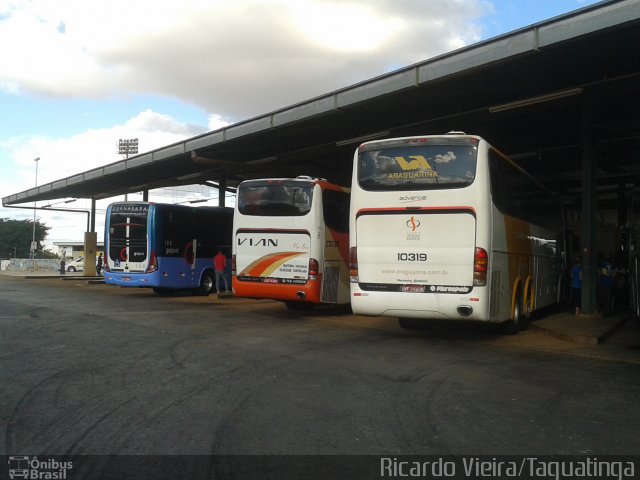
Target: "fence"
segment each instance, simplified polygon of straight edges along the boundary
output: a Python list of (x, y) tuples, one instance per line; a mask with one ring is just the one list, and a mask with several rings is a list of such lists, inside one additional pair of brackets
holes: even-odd
[[(0, 261), (0, 270), (25, 271), (30, 271), (34, 268), (33, 260), (28, 258), (17, 258), (13, 259)], [(35, 259), (35, 271), (60, 271), (60, 259)]]

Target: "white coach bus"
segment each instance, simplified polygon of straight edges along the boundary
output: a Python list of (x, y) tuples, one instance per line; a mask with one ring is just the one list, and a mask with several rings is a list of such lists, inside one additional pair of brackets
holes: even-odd
[(350, 257), (351, 303), (354, 314), (399, 317), (400, 325), (406, 327), (414, 325), (417, 319), (451, 319), (504, 322), (512, 333), (525, 327), (532, 311), (560, 302), (565, 274), (564, 219), (560, 199), (483, 139), (460, 132), (452, 132), (445, 135), (396, 138), (368, 142), (361, 145), (355, 153), (350, 207)]
[(232, 281), (234, 296), (241, 297), (271, 299), (283, 301), (291, 309), (302, 309), (325, 303), (336, 304), (349, 304), (348, 237), (349, 215), (349, 189), (315, 178), (300, 176), (296, 178), (283, 178), (247, 180), (239, 185), (234, 219), (233, 236)]

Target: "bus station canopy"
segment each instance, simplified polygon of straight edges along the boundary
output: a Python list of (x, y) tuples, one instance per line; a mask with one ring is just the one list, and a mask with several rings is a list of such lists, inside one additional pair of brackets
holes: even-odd
[(599, 196), (623, 186), (636, 185), (640, 171), (640, 0), (607, 1), (484, 41), (282, 109), (3, 198), (4, 206), (70, 197), (99, 199), (163, 187), (200, 183), (232, 189), (245, 179), (265, 177), (317, 176), (346, 186), (350, 183), (353, 154), (358, 144), (369, 139), (422, 134), (439, 134), (454, 130), (482, 136), (564, 197), (580, 196), (585, 150), (597, 163), (596, 177)]

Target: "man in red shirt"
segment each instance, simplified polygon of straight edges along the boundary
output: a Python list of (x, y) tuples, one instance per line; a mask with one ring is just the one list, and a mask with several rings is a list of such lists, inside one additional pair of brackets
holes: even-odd
[(224, 291), (225, 293), (229, 291), (228, 286), (227, 280), (225, 276), (226, 258), (220, 249), (213, 259), (213, 263), (215, 272), (217, 294), (223, 293), (221, 291), (221, 285), (220, 278), (224, 283), (225, 288)]

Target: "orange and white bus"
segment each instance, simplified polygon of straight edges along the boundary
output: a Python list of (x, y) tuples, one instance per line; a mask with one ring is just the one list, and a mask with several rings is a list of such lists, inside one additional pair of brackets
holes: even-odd
[(414, 326), (417, 319), (451, 319), (505, 322), (512, 333), (525, 327), (532, 312), (560, 301), (564, 278), (565, 236), (563, 210), (559, 198), (482, 138), (457, 132), (444, 135), (395, 138), (368, 142), (361, 145), (355, 153), (351, 194), (350, 237), (351, 303), (354, 314), (399, 317), (400, 325), (406, 327)]
[(282, 178), (251, 180), (244, 181), (238, 187), (233, 230), (232, 284), (234, 295), (240, 297), (281, 300), (291, 309), (299, 309), (323, 303), (349, 304), (348, 239), (349, 209), (349, 189), (335, 185), (324, 180), (303, 176), (295, 178)]

